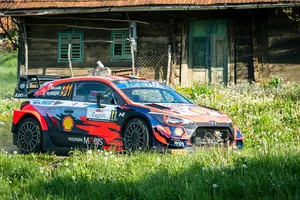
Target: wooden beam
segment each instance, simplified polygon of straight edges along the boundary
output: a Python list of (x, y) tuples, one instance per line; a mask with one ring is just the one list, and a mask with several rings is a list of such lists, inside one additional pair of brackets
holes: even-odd
[(105, 30), (109, 31), (120, 30), (128, 30), (128, 28), (108, 28), (98, 27), (82, 26), (75, 25), (65, 24), (26, 24), (29, 26), (62, 26), (74, 28), (90, 29), (99, 30)]
[(54, 20), (61, 19), (71, 19), (80, 20), (97, 21), (105, 21), (122, 22), (128, 22), (126, 23), (133, 21), (137, 23), (148, 25), (150, 24), (147, 22), (135, 20), (125, 20), (117, 19), (101, 18), (90, 18), (74, 17), (39, 17), (35, 16), (35, 18), (50, 19)]
[[(40, 38), (36, 38), (26, 37), (27, 40), (39, 41), (50, 42), (57, 43), (58, 41), (58, 39), (54, 39)], [(109, 43), (113, 43), (113, 41), (109, 40), (94, 40), (90, 39), (92, 40), (83, 40), (84, 43), (87, 43), (92, 42), (90, 43), (96, 42)]]

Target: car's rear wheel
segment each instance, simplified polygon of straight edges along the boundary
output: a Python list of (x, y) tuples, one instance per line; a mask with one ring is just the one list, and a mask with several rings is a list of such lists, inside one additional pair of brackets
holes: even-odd
[(148, 125), (144, 120), (139, 118), (136, 118), (129, 121), (124, 130), (123, 139), (123, 141), (124, 149), (131, 152), (134, 151), (140, 151), (148, 149), (150, 145), (150, 129)]
[(17, 146), (19, 149), (21, 153), (26, 153), (39, 152), (41, 149), (41, 129), (38, 121), (34, 118), (29, 117), (21, 121), (18, 127), (17, 134)]

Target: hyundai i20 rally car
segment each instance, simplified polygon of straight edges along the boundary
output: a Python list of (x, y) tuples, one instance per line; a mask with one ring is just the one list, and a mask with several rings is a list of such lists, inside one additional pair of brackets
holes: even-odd
[(21, 77), (15, 92), (15, 98), (27, 98), (18, 109), (14, 110), (12, 130), (14, 143), (22, 153), (39, 152), (37, 151), (60, 152), (69, 151), (74, 148), (89, 148), (123, 150), (132, 151), (150, 149), (174, 153), (183, 153), (198, 146), (207, 147), (216, 145), (222, 147), (243, 146), (243, 137), (239, 129), (233, 125), (232, 120), (226, 115), (216, 109), (195, 105), (172, 88), (153, 80), (149, 80), (131, 76), (111, 76), (103, 77), (91, 76), (67, 78), (63, 77), (30, 75)]

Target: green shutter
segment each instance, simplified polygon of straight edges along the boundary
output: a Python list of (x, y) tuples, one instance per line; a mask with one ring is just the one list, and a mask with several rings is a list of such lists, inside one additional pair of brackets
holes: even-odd
[(83, 39), (84, 41), (84, 36), (83, 32), (79, 31), (74, 31), (76, 32), (59, 32), (58, 35), (58, 62), (68, 62), (68, 47), (70, 39), (71, 39), (71, 61), (74, 62), (83, 62), (84, 60), (84, 46)]
[(123, 31), (112, 31), (112, 40), (113, 42), (111, 46), (111, 60), (112, 62), (129, 61), (131, 60), (131, 52), (130, 41), (128, 40), (129, 36), (129, 31), (127, 30)]

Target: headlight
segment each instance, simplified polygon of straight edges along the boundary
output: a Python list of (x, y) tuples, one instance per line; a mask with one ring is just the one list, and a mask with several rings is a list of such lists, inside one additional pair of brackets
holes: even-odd
[(233, 123), (231, 119), (229, 119), (227, 123), (228, 123), (229, 127), (233, 127)]
[(175, 125), (179, 126), (180, 125), (191, 125), (195, 123), (193, 121), (188, 119), (182, 118), (175, 116), (169, 115), (165, 115), (161, 113), (154, 113), (153, 112), (149, 113), (149, 114), (156, 119), (161, 123), (164, 124)]

